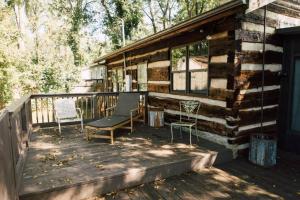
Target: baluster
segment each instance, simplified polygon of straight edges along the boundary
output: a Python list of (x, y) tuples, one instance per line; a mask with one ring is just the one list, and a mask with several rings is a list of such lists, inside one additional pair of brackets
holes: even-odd
[(35, 111), (36, 117), (36, 123), (38, 124), (39, 123), (38, 116), (38, 109), (37, 102), (37, 98), (35, 98), (35, 105), (36, 113)]
[[(80, 97), (80, 108), (82, 111), (83, 113), (84, 111), (83, 108), (83, 99), (84, 98)], [(83, 115), (84, 118), (85, 112)]]
[(47, 102), (46, 106), (47, 104), (47, 123), (49, 123), (49, 98), (47, 96), (46, 100)]
[(88, 119), (88, 99), (89, 98), (85, 97), (85, 107), (86, 115), (86, 119)]
[(103, 104), (102, 106), (103, 101), (102, 96), (99, 96), (99, 105), (98, 103), (99, 107), (98, 109), (100, 109), (99, 114), (100, 119), (103, 115), (102, 114), (102, 108)]
[(54, 97), (50, 98), (52, 99), (52, 122), (56, 121), (55, 120), (55, 116), (54, 107), (54, 100), (55, 102)]
[(43, 98), (41, 98), (41, 111), (42, 123), (44, 123), (44, 113), (43, 110), (44, 112), (43, 107)]

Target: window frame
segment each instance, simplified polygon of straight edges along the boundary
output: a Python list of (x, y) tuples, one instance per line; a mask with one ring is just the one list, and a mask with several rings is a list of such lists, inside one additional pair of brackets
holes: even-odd
[[(136, 80), (137, 82), (137, 91), (148, 91), (148, 61), (144, 61), (146, 62), (138, 63), (137, 66), (137, 78), (136, 76), (137, 80)], [(139, 79), (139, 66), (141, 65), (145, 65), (146, 67), (146, 80), (147, 78), (146, 82), (140, 82)], [(146, 84), (146, 90), (140, 90), (140, 85), (142, 84)]]
[[(185, 70), (173, 71), (172, 55), (172, 51), (173, 49), (177, 49), (185, 47), (186, 54), (185, 57), (186, 61), (188, 58), (188, 46), (186, 45), (181, 45), (177, 46), (170, 48), (170, 73), (171, 81), (170, 88), (171, 86), (170, 90), (171, 92), (186, 93), (187, 93), (187, 80), (188, 75), (187, 70), (188, 64), (186, 64), (186, 68)], [(174, 84), (172, 83), (174, 83), (173, 78), (174, 80), (173, 75), (175, 73), (183, 73), (181, 72), (185, 72), (186, 79), (185, 86), (186, 89), (184, 90), (175, 90), (173, 89)], [(188, 63), (187, 61), (186, 63)]]
[[(171, 48), (170, 49), (170, 76), (171, 80), (170, 89), (171, 93), (176, 93), (183, 94), (181, 93), (190, 94), (196, 94), (208, 96), (209, 94), (210, 83), (209, 72), (209, 65), (210, 61), (209, 57), (209, 48), (210, 50), (209, 40), (203, 39), (205, 40), (201, 40), (194, 42), (189, 43), (182, 45), (175, 46)], [(186, 55), (185, 57), (187, 62), (186, 63), (186, 68), (185, 70), (181, 70), (181, 72), (185, 71), (186, 73), (186, 83), (185, 90), (174, 90), (174, 86), (173, 75), (174, 73), (178, 73), (180, 71), (172, 71), (173, 66), (172, 59), (172, 51), (175, 49), (181, 48), (184, 47), (186, 48)], [(208, 70), (204, 69), (189, 70), (189, 61), (190, 53), (189, 46), (206, 40), (208, 44), (208, 50), (207, 54), (208, 60), (208, 65), (207, 69)], [(207, 88), (203, 90), (191, 90), (191, 72), (202, 72), (205, 71), (207, 72)]]
[[(115, 86), (116, 86), (116, 90), (118, 90), (115, 92), (122, 92), (124, 86), (122, 86), (124, 83), (124, 71), (123, 67), (115, 67), (117, 68), (113, 68), (112, 71), (112, 91), (113, 91)], [(122, 69), (122, 80), (119, 80), (118, 72), (121, 71)], [(115, 70), (115, 74), (114, 76), (114, 72)]]

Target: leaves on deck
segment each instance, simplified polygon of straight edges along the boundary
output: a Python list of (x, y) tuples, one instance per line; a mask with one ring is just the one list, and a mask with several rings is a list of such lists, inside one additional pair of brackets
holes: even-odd
[(104, 167), (103, 169), (104, 165), (100, 164), (96, 164), (95, 167), (99, 169), (104, 170)]

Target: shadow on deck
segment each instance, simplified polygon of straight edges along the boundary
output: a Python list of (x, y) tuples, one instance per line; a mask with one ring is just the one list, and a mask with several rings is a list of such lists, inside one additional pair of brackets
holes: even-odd
[(135, 199), (144, 200), (156, 199), (167, 200), (200, 200), (204, 199), (217, 200), (268, 200), (300, 200), (300, 156), (293, 155), (289, 153), (280, 152), (277, 159), (278, 164), (271, 168), (264, 168), (252, 164), (244, 158), (242, 158), (218, 165), (209, 169), (203, 169), (197, 172), (190, 172), (153, 182), (144, 184), (139, 186), (100, 196), (95, 196), (85, 200), (131, 200)]
[[(134, 133), (129, 136), (125, 131), (118, 131), (115, 145), (110, 145), (108, 140), (94, 139), (88, 143), (79, 132), (79, 128), (75, 126), (64, 127), (62, 136), (57, 136), (57, 129), (41, 129), (33, 133), (26, 163), (23, 175), (23, 184), (20, 199), (80, 199), (89, 197), (96, 194), (103, 194), (172, 176), (184, 173), (193, 170), (199, 170), (209, 167), (215, 163), (223, 163), (232, 159), (232, 152), (223, 147), (201, 139), (197, 145), (189, 146), (187, 136), (182, 139), (178, 137), (173, 144), (170, 144), (170, 132), (168, 128), (155, 129), (143, 125), (139, 125)], [(196, 143), (197, 139), (193, 137), (193, 141)]]

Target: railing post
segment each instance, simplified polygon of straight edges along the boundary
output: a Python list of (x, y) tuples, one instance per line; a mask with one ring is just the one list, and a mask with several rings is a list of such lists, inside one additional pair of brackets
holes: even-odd
[(99, 108), (97, 95), (93, 95), (92, 98), (93, 104), (93, 109), (92, 107), (93, 110), (93, 114), (94, 112), (93, 118), (96, 119), (100, 118)]

